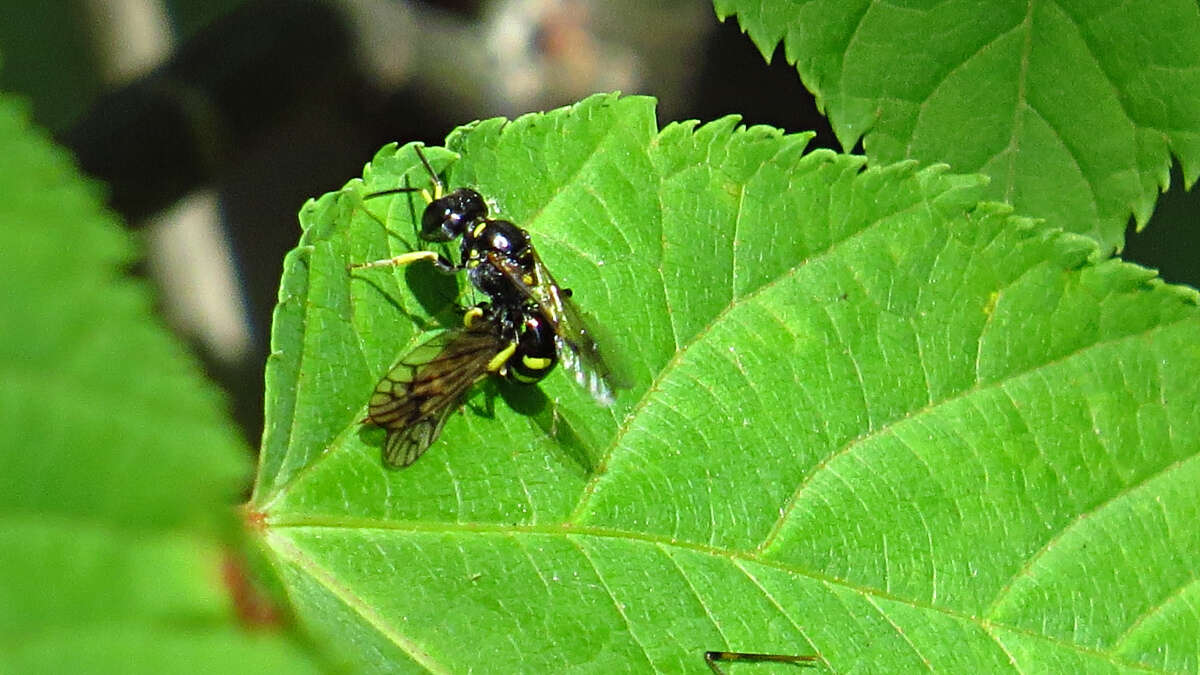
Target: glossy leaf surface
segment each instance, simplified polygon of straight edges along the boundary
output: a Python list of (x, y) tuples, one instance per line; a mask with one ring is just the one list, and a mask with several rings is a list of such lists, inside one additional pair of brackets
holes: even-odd
[[(267, 518), (262, 537), (309, 628), (367, 669), (506, 672), (662, 670), (704, 672), (704, 649), (819, 654), (828, 669), (986, 671), (1194, 670), (1197, 664), (1195, 563), (1200, 537), (1194, 492), (1200, 435), (1197, 293), (1163, 284), (1145, 269), (1100, 257), (1091, 240), (1011, 216), (1006, 207), (984, 202), (982, 179), (904, 164), (863, 171), (863, 158), (803, 150), (808, 137), (737, 126), (735, 119), (657, 128), (650, 99), (596, 96), (565, 110), (465, 126), (428, 155), (452, 186), (472, 185), (493, 200), (497, 211), (528, 229), (548, 267), (610, 335), (604, 344), (623, 354), (636, 383), (610, 410), (598, 406), (559, 372), (535, 389), (497, 386), (473, 398), (424, 457), (401, 472), (380, 464), (381, 431), (359, 424), (376, 381), (430, 326), (452, 325), (459, 286), (428, 268), (347, 270), (347, 264), (400, 254), (414, 247), (413, 222), (424, 203), (415, 194), (363, 200), (365, 192), (429, 182), (410, 147), (385, 147), (359, 180), (304, 206), (302, 243), (289, 257), (276, 315), (264, 453), (252, 506)], [(739, 672), (771, 672), (772, 665), (745, 665)]]

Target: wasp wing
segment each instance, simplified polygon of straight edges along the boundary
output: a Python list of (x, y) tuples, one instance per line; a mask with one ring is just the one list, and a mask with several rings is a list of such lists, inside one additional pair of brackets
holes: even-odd
[(507, 346), (495, 321), (478, 321), (468, 328), (453, 329), (439, 334), (416, 347), (399, 360), (379, 382), (368, 404), (368, 421), (387, 430), (383, 451), (383, 463), (393, 468), (407, 467), (418, 459), (438, 437), (447, 418), (460, 407), (464, 396), (471, 386), (486, 376), (493, 361)]
[(509, 260), (493, 253), (488, 253), (488, 261), (503, 273), (531, 301), (535, 303), (550, 322), (554, 325), (559, 361), (573, 376), (577, 383), (590, 393), (596, 401), (606, 406), (611, 405), (614, 399), (613, 389), (627, 387), (626, 383), (602, 355), (593, 330), (569, 295), (556, 281), (531, 246), (535, 278), (528, 284), (519, 267)]

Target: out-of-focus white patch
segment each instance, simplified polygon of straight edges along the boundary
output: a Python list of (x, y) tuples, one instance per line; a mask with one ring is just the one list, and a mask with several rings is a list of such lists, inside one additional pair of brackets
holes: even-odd
[(492, 11), (486, 21), (484, 45), (491, 59), (490, 82), (495, 103), (502, 108), (522, 112), (540, 107), (550, 101), (563, 102), (579, 99), (595, 91), (635, 90), (641, 79), (636, 55), (625, 46), (600, 39), (595, 33), (592, 19), (598, 4), (589, 0), (503, 0), (492, 5)]
[(214, 191), (198, 191), (185, 197), (169, 209), (147, 221), (147, 257), (150, 271), (163, 289), (166, 318), (181, 330), (200, 339), (215, 357), (234, 364), (248, 355), (250, 348), (250, 332), (245, 307), (228, 243), (220, 226), (219, 202)]
[(394, 90), (402, 86), (411, 78), (414, 60), (414, 45), (422, 38), (413, 8), (407, 3), (396, 2), (392, 0), (343, 0), (341, 5), (352, 24), (358, 38), (355, 42), (357, 59), (364, 66), (364, 71), (371, 74), (380, 88), (386, 91)]
[(160, 0), (91, 0), (85, 3), (105, 78), (112, 85), (119, 85), (133, 80), (152, 70), (165, 60), (171, 51), (174, 39), (166, 9)]

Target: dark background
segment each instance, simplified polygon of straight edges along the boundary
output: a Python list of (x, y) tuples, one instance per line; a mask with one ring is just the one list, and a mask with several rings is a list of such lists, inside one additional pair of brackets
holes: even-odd
[[(740, 114), (746, 124), (767, 124), (791, 131), (816, 130), (813, 146), (841, 149), (814, 101), (778, 50), (769, 66), (733, 21), (719, 25), (709, 3), (688, 1), (645, 3), (567, 1), (569, 14), (537, 14), (537, 2), (386, 2), (180, 0), (152, 3), (164, 18), (171, 45), (154, 68), (119, 79), (107, 73), (98, 3), (0, 3), (0, 89), (28, 97), (33, 118), (75, 153), (84, 171), (106, 183), (110, 205), (136, 230), (195, 190), (209, 188), (218, 203), (217, 239), (226, 246), (193, 254), (231, 259), (237, 298), (216, 298), (235, 305), (246, 338), (241, 349), (220, 349), (175, 322), (232, 397), (236, 416), (251, 447), (257, 446), (262, 422), (262, 370), (283, 257), (299, 235), (296, 213), (305, 200), (344, 185), (386, 142), (419, 140), (439, 145), (451, 128), (474, 119), (558, 107), (594, 91), (620, 90), (658, 96), (660, 122)], [(1200, 267), (1187, 251), (1199, 251), (1200, 189), (1184, 193), (1178, 168), (1144, 233), (1129, 232), (1124, 258), (1158, 269), (1166, 280), (1200, 287)], [(484, 47), (502, 9), (525, 31), (509, 41), (511, 71), (491, 67)], [(528, 76), (524, 65), (541, 72), (534, 95), (507, 97), (492, 93)], [(382, 77), (368, 55), (400, 63)], [(162, 294), (166, 316), (189, 312), (186, 307), (171, 309), (170, 293)], [(201, 280), (193, 293), (221, 295)], [(388, 21), (395, 12), (407, 17), (395, 28)], [(379, 21), (357, 22), (352, 18), (378, 14)], [(147, 276), (152, 263), (133, 270)]]

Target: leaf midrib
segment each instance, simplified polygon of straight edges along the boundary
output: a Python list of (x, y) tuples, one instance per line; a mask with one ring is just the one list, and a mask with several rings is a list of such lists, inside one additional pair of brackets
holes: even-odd
[[(285, 534), (287, 529), (351, 531), (357, 533), (380, 532), (392, 535), (399, 533), (538, 535), (616, 540), (650, 544), (661, 550), (680, 550), (727, 560), (737, 568), (746, 562), (855, 592), (869, 601), (877, 599), (907, 606), (916, 610), (937, 613), (957, 621), (976, 626), (995, 641), (998, 648), (1008, 653), (991, 629), (997, 628), (1054, 646), (1134, 669), (1157, 671), (1140, 662), (1123, 659), (1110, 652), (1039, 633), (1020, 626), (997, 623), (957, 609), (921, 602), (877, 588), (855, 584), (751, 553), (716, 547), (640, 532), (601, 527), (552, 525), (498, 525), (493, 523), (393, 521), (364, 518), (302, 516), (271, 519), (267, 539), (279, 545), (272, 547), (281, 557), (285, 556), (344, 602), (384, 635), (423, 664), (438, 672), (447, 672), (444, 666), (435, 662), (395, 630), (347, 585), (340, 582), (338, 574), (320, 564), (302, 547)], [(429, 662), (417, 658), (417, 654), (423, 655)], [(877, 608), (881, 615), (888, 616), (881, 608)]]

